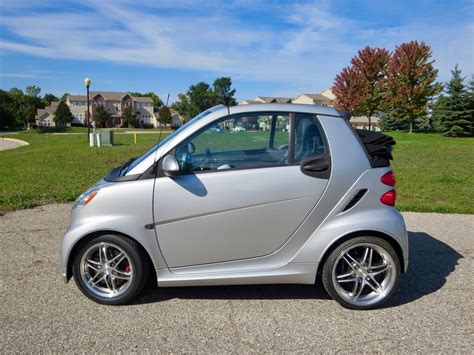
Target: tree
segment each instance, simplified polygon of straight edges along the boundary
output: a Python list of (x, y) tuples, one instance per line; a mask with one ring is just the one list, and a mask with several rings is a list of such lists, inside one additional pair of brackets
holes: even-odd
[(178, 94), (178, 100), (170, 107), (177, 112), (186, 120), (197, 115), (202, 112), (218, 104), (223, 104), (229, 106), (236, 105), (237, 103), (234, 97), (236, 91), (232, 87), (232, 81), (230, 77), (220, 77), (215, 80), (212, 87), (208, 84), (204, 82), (200, 82), (190, 86), (185, 94), (182, 93)]
[(186, 119), (193, 117), (206, 110), (214, 105), (216, 101), (216, 97), (214, 93), (211, 89), (210, 85), (204, 82), (200, 82), (190, 86), (186, 94), (178, 94), (179, 101), (173, 104), (172, 108), (175, 110)]
[(13, 101), (8, 92), (0, 89), (0, 129), (15, 129), (17, 125), (16, 123), (15, 116), (13, 112)]
[(446, 84), (445, 91), (446, 95), (440, 95), (434, 106), (432, 115), (435, 127), (444, 135), (454, 137), (472, 136), (474, 128), (474, 114), (472, 85), (472, 81), (469, 83), (469, 92), (464, 83), (465, 79), (462, 75), (461, 69), (456, 65), (452, 72), (452, 79)]
[(437, 131), (437, 132), (441, 132), (443, 131), (443, 127), (442, 125), (444, 118), (447, 99), (446, 95), (443, 94), (445, 93), (441, 93), (437, 98), (436, 100), (433, 100), (430, 106), (431, 108), (431, 121), (433, 129)]
[(360, 105), (363, 97), (362, 96), (363, 88), (362, 90), (361, 76), (354, 67), (345, 67), (336, 77), (333, 84), (332, 91), (335, 96), (334, 105), (338, 110), (353, 113)]
[(213, 93), (208, 83), (202, 82), (190, 86), (187, 92), (187, 97), (188, 95), (190, 105), (189, 112), (190, 117), (193, 117), (213, 106), (215, 102), (215, 98)]
[(11, 103), (11, 112), (13, 116), (17, 127), (22, 126), (26, 126), (27, 120), (25, 109), (23, 104), (24, 100), (24, 96), (23, 91), (17, 88), (12, 88), (7, 92), (11, 100), (10, 105)]
[(168, 125), (166, 124), (171, 124), (172, 116), (170, 109), (170, 108), (166, 106), (162, 106), (159, 111), (159, 121), (161, 126)]
[(371, 129), (371, 119), (374, 114), (381, 109), (381, 105), (383, 97), (383, 80), (386, 74), (387, 64), (390, 58), (390, 52), (384, 48), (372, 48), (368, 46), (358, 52), (356, 56), (352, 58), (351, 62), (356, 74), (361, 98), (358, 105), (355, 108), (355, 113), (368, 116), (369, 130)]
[(67, 126), (67, 124), (71, 123), (73, 119), (73, 116), (69, 108), (65, 102), (61, 100), (58, 106), (54, 115), (54, 120), (56, 124), (57, 127)]
[(129, 93), (133, 96), (138, 97), (149, 97), (153, 100), (154, 108), (158, 109), (159, 108), (164, 105), (163, 104), (163, 103), (159, 96), (153, 92), (149, 92), (144, 94), (137, 92), (133, 92)]
[(232, 88), (232, 81), (230, 77), (220, 77), (215, 80), (213, 84), (213, 92), (215, 96), (215, 100), (214, 104), (223, 104), (227, 106), (233, 106), (237, 104), (237, 103), (234, 97), (236, 90)]
[(49, 94), (45, 94), (41, 101), (42, 101), (42, 105), (46, 106), (44, 107), (51, 105), (51, 102), (55, 101), (59, 101), (59, 100), (55, 95), (51, 94), (47, 93)]
[(93, 119), (99, 127), (106, 127), (107, 123), (110, 118), (110, 116), (103, 105), (98, 105), (96, 109), (94, 114)]
[(26, 90), (26, 95), (34, 97), (38, 97), (42, 89), (34, 85), (29, 85), (31, 86), (27, 86), (25, 92)]
[(124, 108), (122, 112), (122, 118), (129, 128), (138, 126), (138, 119), (137, 119), (133, 109), (131, 106), (127, 106), (129, 107)]
[(178, 93), (178, 101), (174, 102), (171, 106), (172, 109), (177, 112), (185, 119), (189, 119), (190, 115), (189, 114), (189, 106), (190, 106), (188, 98), (185, 94), (180, 93), (179, 95)]
[(384, 102), (384, 106), (394, 118), (408, 122), (410, 126), (410, 132), (412, 132), (415, 119), (426, 115), (429, 102), (431, 98), (439, 93), (442, 88), (442, 84), (434, 82), (436, 81), (438, 71), (433, 66), (432, 53), (430, 47), (423, 42), (412, 41), (397, 46), (387, 66), (387, 76), (384, 81), (386, 92)]

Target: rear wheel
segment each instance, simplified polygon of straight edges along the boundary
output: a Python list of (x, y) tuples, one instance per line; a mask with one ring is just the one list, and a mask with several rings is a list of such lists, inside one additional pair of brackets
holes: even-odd
[(376, 237), (357, 237), (341, 244), (328, 257), (323, 267), (322, 278), (324, 286), (329, 294), (344, 307), (354, 309), (370, 309), (379, 307), (389, 299), (397, 289), (400, 277), (400, 262), (394, 249), (387, 241)]
[(103, 304), (117, 305), (126, 303), (132, 300), (141, 290), (147, 281), (148, 273), (148, 269), (147, 260), (136, 242), (119, 235), (103, 235), (94, 239), (82, 246), (76, 256), (73, 267), (73, 273), (75, 281), (80, 290), (88, 297), (96, 302)]

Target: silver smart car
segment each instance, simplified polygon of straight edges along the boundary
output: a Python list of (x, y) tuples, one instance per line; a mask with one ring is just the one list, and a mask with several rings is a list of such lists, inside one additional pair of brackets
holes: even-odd
[(220, 105), (203, 112), (141, 156), (115, 169), (77, 199), (72, 210), (71, 222), (62, 241), (61, 254), (61, 274), (66, 282), (73, 276), (78, 287), (88, 297), (102, 304), (123, 304), (136, 297), (145, 284), (149, 275), (156, 275), (158, 287), (206, 285), (268, 284), (313, 284), (321, 281), (329, 295), (346, 308), (367, 309), (379, 306), (394, 294), (398, 286), (401, 272), (406, 272), (408, 264), (408, 240), (403, 218), (395, 208), (395, 178), (389, 163), (394, 142), (390, 137), (374, 132), (353, 130), (347, 120), (333, 108), (307, 105), (285, 104), (259, 104), (228, 107)]

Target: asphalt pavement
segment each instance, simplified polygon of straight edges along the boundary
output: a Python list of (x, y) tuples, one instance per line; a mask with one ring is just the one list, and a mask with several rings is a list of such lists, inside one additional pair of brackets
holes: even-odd
[(115, 307), (98, 305), (83, 296), (73, 282), (64, 285), (58, 275), (59, 243), (68, 222), (70, 205), (62, 204), (9, 213), (0, 218), (0, 352), (114, 352), (118, 351), (185, 352), (259, 352), (282, 351), (317, 352), (366, 352), (423, 353), (472, 352), (474, 348), (474, 309), (473, 293), (474, 215), (404, 213), (410, 235), (410, 271), (402, 277), (399, 292), (385, 308), (373, 311), (352, 311), (343, 308), (329, 298), (321, 286), (303, 286), (297, 285), (167, 288), (157, 289), (151, 282), (133, 305)]

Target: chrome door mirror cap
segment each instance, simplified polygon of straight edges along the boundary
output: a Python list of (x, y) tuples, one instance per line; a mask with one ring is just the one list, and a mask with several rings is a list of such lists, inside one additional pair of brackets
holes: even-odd
[(165, 176), (172, 177), (174, 177), (180, 175), (180, 168), (177, 160), (174, 156), (170, 155), (166, 155), (168, 156), (165, 156), (162, 162), (162, 170)]

